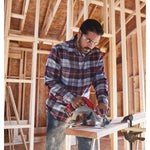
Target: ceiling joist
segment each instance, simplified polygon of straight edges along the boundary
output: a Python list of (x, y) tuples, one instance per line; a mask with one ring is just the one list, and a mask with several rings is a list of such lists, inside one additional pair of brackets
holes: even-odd
[(27, 13), (30, 0), (24, 0), (22, 11), (22, 15), (25, 17), (21, 20), (20, 28), (21, 32), (23, 31), (26, 18)]
[(41, 31), (41, 36), (43, 36), (47, 35), (49, 29), (51, 25), (55, 15), (57, 11), (60, 4), (61, 0), (57, 0), (57, 1), (53, 10), (50, 14), (46, 23), (45, 25), (44, 23)]

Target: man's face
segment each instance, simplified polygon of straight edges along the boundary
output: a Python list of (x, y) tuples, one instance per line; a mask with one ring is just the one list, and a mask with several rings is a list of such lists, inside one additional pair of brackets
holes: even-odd
[(85, 54), (89, 52), (98, 44), (100, 39), (100, 35), (99, 35), (94, 32), (88, 31), (87, 34), (83, 34), (80, 30), (79, 32), (78, 39), (78, 48), (80, 52)]

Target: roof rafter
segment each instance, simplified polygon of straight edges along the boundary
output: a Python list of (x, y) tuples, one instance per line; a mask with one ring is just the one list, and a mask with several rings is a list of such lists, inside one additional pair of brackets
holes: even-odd
[(24, 16), (22, 20), (21, 19), (20, 29), (22, 33), (24, 26), (26, 18), (28, 8), (30, 0), (24, 0), (22, 12), (23, 17)]
[(61, 0), (57, 0), (57, 1), (53, 10), (50, 14), (46, 23), (44, 24), (43, 25), (41, 32), (41, 36), (47, 35), (49, 29), (51, 25), (55, 15), (60, 4)]

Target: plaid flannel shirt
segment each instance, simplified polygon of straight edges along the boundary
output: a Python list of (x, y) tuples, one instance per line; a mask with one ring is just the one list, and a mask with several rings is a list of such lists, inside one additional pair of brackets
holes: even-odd
[(75, 40), (77, 39), (77, 35), (76, 35), (69, 41), (67, 41), (56, 45), (52, 48), (49, 56), (48, 57), (45, 70), (45, 86), (48, 88), (49, 92), (49, 97), (46, 102), (46, 104), (47, 108), (56, 119), (65, 121), (67, 117), (64, 111), (64, 110), (66, 106), (71, 104), (75, 97), (79, 95), (82, 96), (86, 93), (86, 95), (89, 95), (91, 85), (93, 85), (95, 90), (98, 102), (98, 103), (102, 102), (108, 105), (108, 87), (107, 80), (104, 73), (103, 60), (101, 51), (97, 48), (95, 48), (90, 52), (86, 55), (80, 53), (77, 49)]

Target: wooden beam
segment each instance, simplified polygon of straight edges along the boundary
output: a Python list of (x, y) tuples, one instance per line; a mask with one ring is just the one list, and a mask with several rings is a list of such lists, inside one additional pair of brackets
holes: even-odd
[(107, 4), (107, 0), (104, 0), (104, 5), (103, 9), (104, 15), (104, 32), (107, 33), (108, 33), (108, 11)]
[[(112, 37), (110, 37), (109, 48), (109, 79), (109, 95), (111, 111), (111, 116), (112, 118), (116, 118), (117, 116), (117, 84), (116, 65), (116, 42), (115, 25), (115, 13), (114, 4), (114, 0), (110, 0), (112, 1), (109, 1), (110, 8), (109, 13), (109, 25), (110, 23), (109, 29), (109, 33), (112, 34)], [(118, 149), (118, 135), (117, 131), (111, 134), (111, 144), (112, 150), (114, 150)]]
[(9, 40), (19, 41), (30, 42), (34, 42), (34, 37), (32, 36), (21, 35), (13, 34), (10, 33), (8, 37)]
[(146, 3), (146, 0), (138, 0), (145, 3)]
[[(46, 12), (46, 13), (43, 24), (42, 29), (46, 26), (47, 22), (47, 18), (49, 17), (49, 10), (51, 5), (53, 1), (51, 0), (50, 0), (48, 4), (48, 6)], [(43, 32), (39, 33), (42, 34), (42, 33)]]
[(31, 80), (19, 79), (5, 79), (5, 82), (18, 83), (32, 83), (32, 81)]
[(88, 4), (89, 6), (88, 0), (84, 0), (84, 22), (87, 18), (88, 20)]
[(91, 12), (92, 13), (90, 13), (88, 18), (93, 18), (93, 16), (97, 8), (97, 6), (95, 5)]
[(20, 14), (12, 13), (11, 12), (11, 17), (14, 18), (20, 19), (24, 19), (24, 16)]
[(35, 19), (34, 41), (33, 45), (32, 62), (32, 71), (31, 78), (32, 82), (30, 92), (30, 107), (29, 112), (30, 110), (29, 115), (29, 122), (31, 125), (31, 129), (29, 131), (30, 146), (30, 150), (33, 150), (34, 148), (34, 129), (35, 113), (35, 103), (36, 87), (36, 76), (37, 60), (37, 52), (38, 38), (38, 34), (39, 22), (40, 6), (40, 0), (36, 0), (36, 4)]
[(141, 112), (145, 112), (145, 92), (144, 77), (144, 73), (143, 60), (143, 56), (142, 41), (142, 31), (141, 24), (141, 20), (140, 13), (141, 15), (140, 8), (140, 2), (136, 0), (135, 0), (136, 10), (136, 18), (137, 34), (137, 40), (138, 50), (138, 54), (139, 70), (139, 77), (140, 93), (140, 110)]
[(121, 40), (122, 46), (121, 44), (122, 52), (122, 72), (123, 76), (122, 74), (123, 78), (123, 107), (124, 105), (123, 111), (124, 113), (123, 114), (124, 116), (128, 115), (128, 87), (127, 72), (127, 62), (126, 47), (126, 33), (125, 18), (125, 5), (124, 0), (120, 0), (121, 14)]
[[(121, 43), (122, 55), (122, 71), (123, 87), (123, 115), (126, 116), (128, 115), (128, 85), (127, 70), (127, 61), (126, 46), (126, 33), (125, 18), (125, 2), (124, 0), (120, 0), (121, 17), (121, 41), (122, 45)], [(127, 150), (129, 150), (129, 143), (126, 141), (124, 141), (124, 148)]]
[(115, 5), (116, 8), (120, 3), (120, 0), (117, 0), (114, 5)]
[(8, 0), (7, 3), (6, 9), (7, 7), (6, 12), (6, 16), (5, 21), (4, 25), (5, 23), (4, 30), (4, 77), (5, 79), (7, 75), (8, 61), (8, 56), (9, 46), (9, 42), (8, 35), (10, 27), (11, 13), (12, 4), (12, 0)]
[(38, 55), (38, 60), (37, 58), (38, 63), (37, 68), (38, 66), (38, 71), (37, 75), (38, 73), (37, 82), (37, 99), (36, 102), (37, 100), (36, 111), (36, 128), (38, 128), (39, 118), (39, 100), (40, 96), (39, 98), (40, 88), (40, 55)]
[(133, 127), (129, 127), (122, 130), (123, 131), (127, 131), (140, 132), (146, 132), (146, 128), (141, 128)]
[(49, 29), (51, 25), (55, 15), (57, 11), (60, 4), (61, 0), (57, 0), (57, 1), (53, 10), (49, 16), (47, 21), (46, 24), (43, 25), (41, 32), (41, 36), (43, 36), (47, 35)]
[[(127, 17), (125, 21), (125, 25), (126, 24), (136, 15), (136, 10), (134, 10), (134, 12)], [(141, 10), (146, 4), (144, 3), (142, 3), (140, 7)], [(116, 34), (121, 31), (121, 27), (119, 27), (116, 32)]]
[(73, 0), (68, 0), (67, 3), (67, 21), (66, 34), (66, 40), (68, 40), (73, 36), (73, 32), (72, 32), (71, 28), (73, 25)]
[[(15, 103), (15, 102), (12, 91), (10, 86), (7, 87), (9, 92), (11, 101), (14, 111), (17, 121), (17, 122), (20, 126), (20, 121), (19, 117)], [(28, 148), (26, 142), (24, 138), (24, 134), (22, 128), (19, 128), (20, 130), (22, 141), (24, 145), (26, 150), (28, 150)]]
[[(104, 5), (105, 4), (101, 1), (97, 0), (91, 0), (90, 3), (93, 4), (103, 7)], [(133, 10), (125, 8), (125, 13), (129, 13), (129, 14), (133, 13)], [(120, 7), (118, 6), (114, 7), (114, 9), (117, 11), (121, 11)], [(107, 8), (109, 8), (109, 5), (107, 3)], [(113, 5), (115, 6), (115, 4)], [(82, 1), (83, 1), (84, 0), (82, 0)]]
[[(19, 87), (18, 91), (19, 89), (18, 93), (19, 91), (18, 96), (18, 110), (19, 118), (21, 118), (21, 110), (22, 96), (22, 90), (23, 84), (21, 83), (19, 83)], [(20, 64), (19, 68), (20, 66), (19, 71), (19, 79), (23, 79), (23, 63), (24, 53), (22, 50), (21, 55)]]
[(24, 128), (31, 128), (31, 125), (29, 124), (25, 125), (6, 125), (5, 124), (4, 129), (11, 129)]
[(24, 16), (22, 20), (21, 19), (20, 27), (21, 33), (23, 30), (26, 18), (28, 8), (30, 0), (24, 0), (23, 4), (22, 13), (23, 17)]

